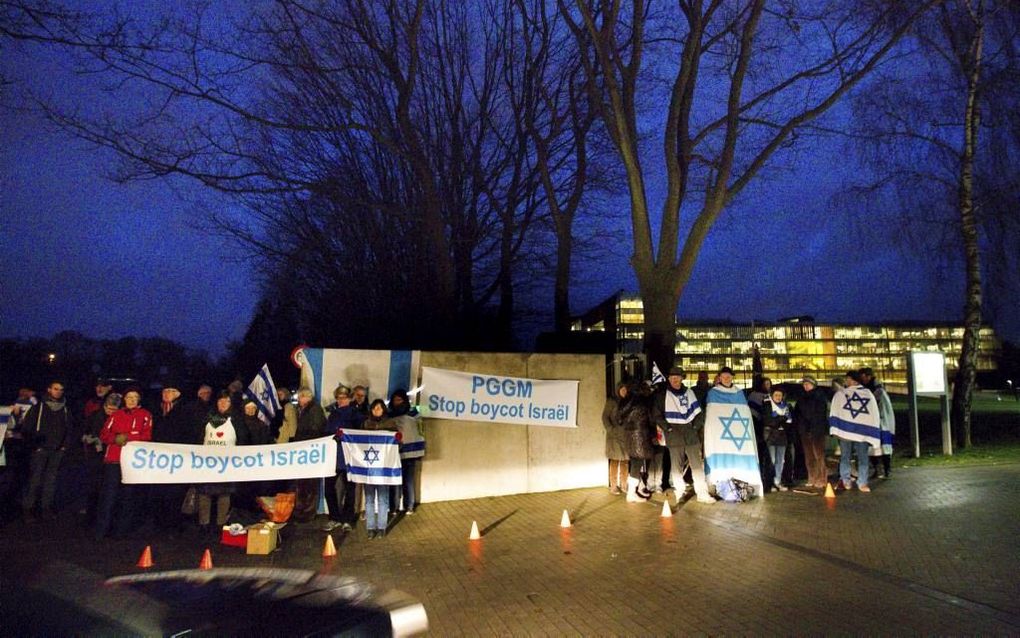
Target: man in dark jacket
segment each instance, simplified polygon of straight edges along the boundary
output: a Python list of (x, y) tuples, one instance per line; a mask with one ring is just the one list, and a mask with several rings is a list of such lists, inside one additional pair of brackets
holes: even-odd
[[(198, 444), (202, 442), (198, 420), (194, 411), (187, 406), (182, 398), (182, 384), (172, 379), (168, 379), (163, 382), (160, 405), (154, 412), (152, 438), (154, 442), (178, 444)], [(153, 516), (159, 528), (171, 533), (180, 531), (184, 523), (181, 508), (188, 487), (183, 484), (158, 484), (151, 487)]]
[(670, 369), (665, 386), (654, 396), (653, 411), (653, 419), (656, 425), (663, 430), (671, 462), (671, 475), (678, 483), (683, 475), (682, 463), (686, 460), (690, 467), (698, 502), (712, 505), (716, 501), (709, 493), (705, 475), (701, 431), (704, 426), (705, 414), (693, 390), (684, 385), (685, 374), (682, 368), (675, 366)]
[(47, 388), (47, 396), (42, 402), (32, 407), (25, 416), (21, 428), (30, 450), (30, 463), (29, 484), (22, 505), (26, 522), (34, 522), (33, 510), (38, 502), (43, 518), (53, 518), (52, 508), (60, 464), (73, 436), (73, 421), (64, 399), (64, 384), (54, 379)]
[(825, 448), (829, 430), (828, 416), (830, 400), (824, 390), (818, 388), (816, 378), (806, 374), (801, 381), (805, 393), (798, 399), (793, 411), (793, 420), (797, 430), (799, 430), (808, 472), (807, 487), (822, 489), (826, 486), (828, 475), (825, 459)]

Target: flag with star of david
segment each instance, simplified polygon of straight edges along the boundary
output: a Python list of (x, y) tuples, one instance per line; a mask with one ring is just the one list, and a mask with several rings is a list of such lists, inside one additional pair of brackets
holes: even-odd
[(708, 391), (706, 401), (706, 417), (704, 433), (704, 445), (706, 477), (710, 485), (736, 478), (755, 486), (757, 494), (763, 494), (763, 489), (759, 467), (755, 432), (751, 412), (743, 393), (739, 388), (717, 385)]
[(880, 446), (881, 442), (880, 420), (878, 403), (871, 391), (860, 385), (845, 387), (835, 393), (831, 402), (829, 416), (830, 434), (844, 440), (864, 442), (874, 447)]
[(377, 430), (363, 430), (345, 429), (342, 434), (341, 441), (349, 479), (353, 482), (377, 485), (401, 485), (402, 479), (399, 445), (395, 437), (396, 432)]
[(248, 387), (244, 392), (248, 400), (255, 402), (257, 409), (257, 417), (268, 426), (272, 420), (281, 409), (278, 398), (275, 384), (269, 371), (268, 364), (264, 364)]

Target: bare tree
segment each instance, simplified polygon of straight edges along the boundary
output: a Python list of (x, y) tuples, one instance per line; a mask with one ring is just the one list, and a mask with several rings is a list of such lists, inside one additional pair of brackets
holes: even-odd
[[(886, 9), (872, 13), (861, 11), (862, 4), (882, 6), (889, 3), (832, 2), (820, 3), (702, 0), (682, 0), (673, 11), (647, 0), (624, 3), (607, 0), (557, 0), (580, 46), (592, 41), (595, 52), (594, 61), (586, 66), (587, 86), (614, 143), (627, 178), (633, 234), (633, 264), (644, 306), (645, 351), (667, 366), (675, 353), (675, 311), (707, 235), (721, 214), (774, 157), (792, 145), (804, 128), (831, 108), (876, 67), (922, 13), (937, 1), (918, 2), (902, 20), (899, 12)], [(646, 151), (639, 132), (649, 116), (641, 111), (642, 97), (655, 93), (666, 105), (662, 126), (662, 157), (665, 165), (666, 191), (657, 219), (658, 243), (654, 242)]]
[[(89, 28), (66, 27), (82, 56), (82, 70), (107, 79), (116, 93), (131, 88), (136, 108), (96, 116), (41, 101), (48, 118), (73, 134), (114, 151), (124, 160), (117, 177), (128, 180), (180, 175), (231, 195), (244, 205), (243, 216), (218, 216), (213, 222), (254, 248), (269, 271), (305, 272), (311, 298), (335, 299), (340, 274), (370, 277), (405, 298), (427, 289), (427, 302), (417, 304), (415, 325), (450, 335), (492, 332), (483, 317), (498, 298), (497, 331), (507, 341), (514, 312), (514, 279), (526, 251), (537, 251), (529, 230), (548, 204), (527, 125), (549, 109), (540, 101), (542, 76), (521, 84), (506, 81), (507, 60), (523, 45), (503, 29), (521, 19), (512, 0), (472, 3), (343, 0), (336, 2), (279, 0), (222, 29), (222, 16), (208, 16), (209, 9), (147, 25), (120, 19)], [(570, 180), (575, 193), (565, 209), (574, 215), (586, 174), (564, 168), (558, 145), (546, 170), (557, 197), (562, 197), (561, 180)], [(398, 269), (400, 274), (379, 282), (369, 275), (379, 268)], [(553, 106), (560, 121), (567, 108), (558, 100)]]
[(993, 0), (949, 0), (918, 23), (918, 49), (912, 59), (921, 65), (900, 67), (897, 74), (883, 73), (854, 102), (857, 125), (851, 142), (862, 154), (876, 178), (856, 191), (871, 196), (884, 196), (888, 190), (898, 197), (905, 236), (928, 255), (946, 255), (962, 263), (965, 285), (962, 349), (954, 382), (952, 419), (963, 447), (972, 446), (972, 398), (976, 383), (980, 332), (983, 323), (985, 255), (991, 250), (999, 266), (991, 270), (998, 275), (1011, 270), (1003, 267), (1015, 258), (1015, 213), (996, 214), (995, 207), (1009, 200), (1014, 208), (1018, 192), (1014, 170), (1001, 163), (1020, 151), (1020, 139), (1010, 134), (1018, 104), (1016, 93), (1020, 86), (1020, 67), (1016, 59), (1020, 22), (1015, 4)]

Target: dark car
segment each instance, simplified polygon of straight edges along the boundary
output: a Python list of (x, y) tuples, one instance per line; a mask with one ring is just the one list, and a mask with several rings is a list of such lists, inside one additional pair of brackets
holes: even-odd
[(157, 572), (111, 578), (105, 582), (77, 566), (64, 563), (46, 566), (6, 604), (3, 623), (12, 635), (175, 635), (355, 636), (409, 636), (427, 632), (428, 620), (423, 606), (408, 595), (395, 590), (381, 591), (354, 578), (290, 569), (262, 568), (235, 568)]

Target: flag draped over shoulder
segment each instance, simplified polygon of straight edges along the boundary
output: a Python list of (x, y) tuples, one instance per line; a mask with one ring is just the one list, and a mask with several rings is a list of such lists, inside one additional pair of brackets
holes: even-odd
[(341, 437), (341, 441), (349, 479), (353, 482), (377, 485), (401, 485), (402, 479), (399, 445), (395, 437), (396, 432), (344, 429)]
[(257, 405), (257, 417), (268, 425), (281, 409), (278, 399), (276, 387), (268, 368), (268, 364), (264, 364), (246, 390), (245, 395)]
[(763, 489), (758, 462), (758, 454), (751, 412), (742, 391), (734, 387), (715, 386), (707, 393), (704, 438), (706, 473), (710, 484), (734, 478), (744, 481), (756, 487), (757, 493), (761, 494)]
[(835, 393), (831, 402), (829, 416), (830, 434), (844, 440), (864, 442), (874, 447), (881, 445), (881, 431), (879, 425), (879, 407), (874, 395), (865, 387), (857, 385), (844, 388)]

